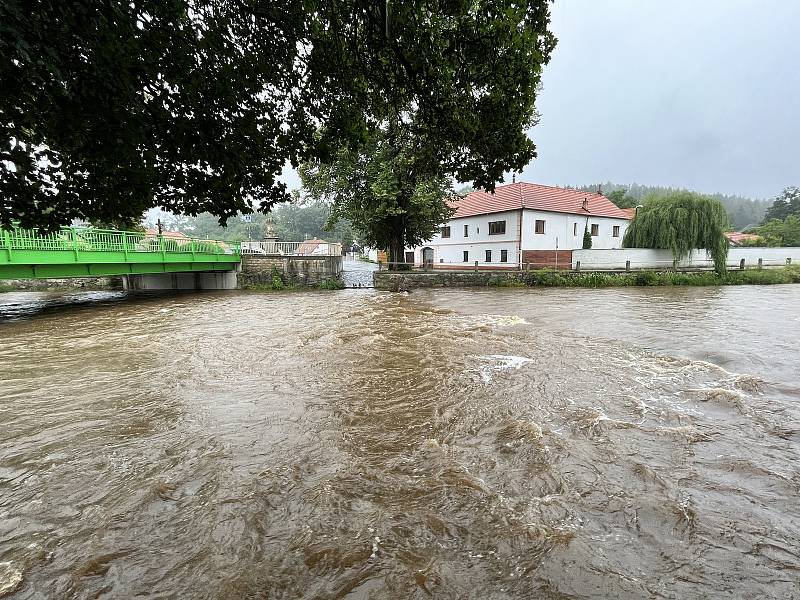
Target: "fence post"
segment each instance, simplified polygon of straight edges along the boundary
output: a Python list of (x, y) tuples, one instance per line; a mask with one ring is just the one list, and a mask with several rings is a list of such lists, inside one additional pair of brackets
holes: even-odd
[(123, 248), (125, 260), (127, 263), (128, 259), (128, 251), (127, 232), (123, 230), (122, 237)]
[(475, 272), (478, 272), (478, 266), (479, 262), (476, 260), (474, 263), (474, 268)]
[(581, 261), (577, 259), (575, 269), (576, 272), (580, 272), (581, 268)]
[(626, 272), (630, 272), (630, 264), (631, 264), (630, 260), (626, 260), (626, 264), (625, 268)]
[(12, 249), (11, 238), (10, 234), (8, 230), (3, 229), (2, 231), (5, 248), (6, 248), (8, 261), (11, 262)]
[(70, 236), (72, 241), (74, 254), (76, 262), (78, 261), (78, 248), (77, 235), (75, 229), (71, 227), (69, 230), (70, 232)]
[(745, 268), (745, 258), (741, 258), (739, 266), (740, 270), (744, 270)]
[(763, 260), (764, 259), (760, 258), (758, 260), (758, 269), (762, 269), (763, 267)]

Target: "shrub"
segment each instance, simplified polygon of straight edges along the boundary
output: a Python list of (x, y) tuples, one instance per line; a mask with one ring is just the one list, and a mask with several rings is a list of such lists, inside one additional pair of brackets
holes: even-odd
[(657, 274), (651, 271), (644, 271), (636, 273), (633, 277), (634, 285), (641, 286), (652, 286), (661, 285), (661, 281)]
[(317, 283), (315, 287), (318, 289), (331, 290), (339, 290), (345, 288), (344, 282), (339, 278), (327, 278)]

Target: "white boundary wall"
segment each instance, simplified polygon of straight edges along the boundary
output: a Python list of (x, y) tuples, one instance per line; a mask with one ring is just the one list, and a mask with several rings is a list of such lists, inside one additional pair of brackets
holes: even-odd
[[(664, 269), (673, 267), (672, 253), (668, 250), (627, 248), (623, 249), (573, 250), (572, 255), (572, 268), (575, 269), (579, 260), (581, 270), (625, 270), (627, 260), (632, 270), (643, 269)], [(800, 247), (730, 247), (726, 264), (731, 268), (739, 268), (741, 259), (745, 259), (745, 267), (756, 267), (760, 258), (764, 266), (785, 266), (789, 258), (792, 264), (800, 264)], [(679, 263), (679, 267), (713, 268), (713, 262), (705, 250), (694, 250), (687, 259)]]

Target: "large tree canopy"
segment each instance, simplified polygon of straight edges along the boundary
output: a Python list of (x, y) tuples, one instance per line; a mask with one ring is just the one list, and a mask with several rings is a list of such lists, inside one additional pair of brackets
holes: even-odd
[(546, 62), (556, 41), (548, 31), (548, 1), (454, 0), (386, 3), (369, 0), (307, 0), (297, 2), (266, 0), (77, 0), (70, 2), (5, 0), (0, 11), (0, 222), (52, 227), (75, 218), (104, 221), (125, 220), (153, 206), (190, 214), (206, 211), (225, 219), (257, 202), (263, 211), (289, 195), (277, 178), (285, 163), (328, 158), (342, 146), (356, 150), (388, 121), (403, 122), (415, 130), (419, 158), (443, 165), (459, 179), (490, 189), (506, 169), (521, 169), (536, 153), (524, 131), (533, 119), (533, 105), (541, 65)]
[(786, 188), (778, 195), (773, 203), (767, 210), (763, 220), (762, 224), (766, 224), (774, 220), (782, 220), (792, 215), (800, 216), (800, 188), (795, 186), (791, 186)]
[(677, 191), (672, 193), (647, 197), (628, 227), (623, 240), (623, 247), (653, 248), (670, 249), (676, 262), (685, 259), (693, 249), (706, 249), (714, 261), (716, 271), (724, 274), (729, 244), (724, 234), (730, 224), (724, 207), (718, 200), (687, 191)]
[[(548, 3), (544, 0), (521, 3), (490, 0), (439, 5), (438, 11), (412, 3), (402, 3), (398, 9), (399, 22), (426, 23), (426, 27), (397, 34), (397, 50), (385, 65), (373, 67), (384, 71), (389, 81), (408, 82), (377, 114), (381, 115), (358, 146), (342, 147), (328, 158), (312, 158), (301, 169), (304, 186), (313, 198), (324, 198), (333, 204), (332, 219), (347, 218), (365, 243), (389, 250), (391, 262), (404, 262), (404, 248), (427, 241), (452, 212), (444, 199), (452, 193), (451, 178), (463, 182), (472, 181), (475, 187), (492, 190), (506, 170), (521, 170), (535, 155), (535, 146), (525, 133), (536, 121), (535, 101), (543, 65), (547, 62), (555, 42), (548, 30)], [(422, 74), (434, 85), (426, 90), (419, 81), (406, 79), (408, 71)], [(322, 141), (328, 136), (327, 127), (319, 129)], [(414, 46), (414, 52), (403, 51)]]
[(312, 198), (325, 200), (331, 203), (332, 209), (329, 227), (341, 220), (349, 220), (361, 243), (369, 246), (389, 250), (391, 262), (404, 262), (404, 249), (406, 245), (415, 246), (431, 238), (440, 225), (450, 217), (452, 210), (445, 202), (446, 197), (453, 194), (450, 179), (437, 173), (438, 165), (421, 163), (410, 140), (402, 138), (400, 134), (387, 135), (377, 134), (359, 149), (340, 151), (330, 163), (314, 163), (301, 165), (300, 172), (304, 190)]

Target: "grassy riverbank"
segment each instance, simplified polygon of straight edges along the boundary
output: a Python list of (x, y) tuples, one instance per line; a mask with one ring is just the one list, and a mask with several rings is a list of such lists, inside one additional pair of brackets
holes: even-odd
[(557, 271), (546, 269), (522, 273), (517, 276), (489, 281), (487, 285), (494, 287), (592, 287), (657, 286), (709, 286), (732, 285), (762, 285), (800, 283), (800, 266), (790, 266), (782, 268), (757, 270), (730, 271), (723, 276), (713, 272), (670, 272), (642, 271), (634, 273), (578, 273), (570, 271)]

